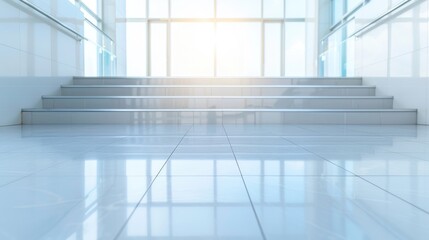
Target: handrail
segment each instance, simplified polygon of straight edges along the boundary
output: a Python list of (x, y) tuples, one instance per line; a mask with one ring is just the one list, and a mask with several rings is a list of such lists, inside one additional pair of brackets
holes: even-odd
[[(404, 0), (404, 1), (398, 4), (394, 7), (390, 9), (372, 21), (361, 28), (357, 30), (348, 36), (346, 37), (349, 38), (355, 36), (360, 36), (363, 31), (375, 24), (393, 12), (404, 6), (406, 4), (415, 0)], [(335, 27), (335, 29), (330, 32), (320, 40), (323, 42), (328, 38), (350, 22), (350, 21), (354, 19), (354, 17), (353, 17)]]
[(363, 31), (375, 24), (390, 14), (395, 11), (402, 7), (408, 3), (415, 0), (404, 0), (404, 1), (398, 4), (394, 7), (384, 13), (372, 21), (356, 31), (348, 37), (359, 36), (360, 36)]
[(83, 40), (87, 40), (85, 37), (76, 31), (64, 24), (59, 20), (53, 16), (45, 12), (36, 6), (29, 2), (25, 0), (20, 0), (18, 1), (24, 4), (28, 7), (36, 11), (40, 14), (44, 16), (57, 24), (70, 32), (76, 36), (79, 41)]
[(354, 19), (354, 17), (351, 18), (346, 21), (345, 21), (336, 27), (335, 30), (333, 30), (330, 32), (325, 36), (321, 39), (321, 42), (323, 42), (332, 35), (337, 32), (337, 30), (341, 29), (342, 27), (346, 25)]
[(85, 17), (85, 21), (88, 23), (97, 30), (111, 41), (114, 42), (114, 40), (109, 36), (101, 29), (92, 22), (86, 18)]

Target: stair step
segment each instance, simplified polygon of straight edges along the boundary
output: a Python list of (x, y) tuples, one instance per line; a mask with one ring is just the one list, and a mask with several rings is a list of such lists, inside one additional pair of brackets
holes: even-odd
[(251, 78), (188, 78), (184, 77), (180, 78), (175, 77), (173, 78), (162, 77), (140, 78), (110, 77), (74, 77), (74, 84), (81, 85), (158, 85), (169, 85), (173, 84), (178, 85), (362, 85), (362, 78), (320, 78), (314, 77), (292, 78), (283, 78), (279, 77), (265, 78), (259, 78), (257, 77)]
[(22, 115), (24, 124), (136, 124), (416, 124), (417, 120), (417, 110), (409, 109), (23, 109)]
[(375, 96), (375, 86), (359, 86), (337, 85), (245, 85), (247, 86), (239, 85), (62, 85), (62, 95), (69, 96)]
[(239, 96), (233, 97), (229, 96), (43, 96), (43, 107), (49, 109), (65, 108), (80, 109), (107, 109), (111, 108), (122, 109), (154, 109), (158, 108), (165, 109), (208, 109), (212, 108), (219, 109), (268, 108), (277, 109), (355, 109), (391, 109), (393, 106), (393, 97), (335, 97), (329, 96), (325, 97), (311, 96)]

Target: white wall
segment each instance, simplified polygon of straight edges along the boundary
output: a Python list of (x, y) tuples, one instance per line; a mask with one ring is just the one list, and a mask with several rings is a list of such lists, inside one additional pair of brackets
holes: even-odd
[[(41, 107), (41, 95), (57, 94), (61, 84), (70, 83), (73, 75), (83, 75), (83, 44), (72, 35), (60, 27), (21, 4), (15, 0), (0, 0), (0, 126), (16, 124), (21, 124), (21, 108)], [(55, 17), (79, 33), (83, 33), (83, 15), (76, 7), (67, 0), (28, 0), (39, 8)]]
[[(355, 74), (364, 77), (364, 83), (369, 84), (376, 85), (378, 90), (377, 95), (392, 95), (395, 97), (394, 108), (418, 108), (418, 122), (421, 124), (429, 124), (429, 100), (428, 96), (429, 86), (429, 64), (428, 60), (429, 56), (429, 14), (429, 7), (428, 0), (424, 0), (417, 3), (406, 9), (400, 12), (386, 22), (367, 32), (356, 40), (356, 51)], [(373, 1), (357, 14), (357, 24), (364, 24), (365, 20), (370, 16), (375, 8), (385, 9), (385, 1)]]
[[(349, 76), (363, 76), (365, 85), (377, 85), (377, 95), (394, 95), (394, 108), (418, 108), (418, 124), (429, 124), (429, 60), (429, 0), (414, 0), (413, 3), (393, 14), (386, 19), (356, 38), (348, 39), (349, 46), (354, 46), (354, 53), (349, 55), (346, 60), (347, 64), (347, 72)], [(400, 3), (403, 0), (372, 0), (356, 13), (352, 28), (359, 29), (364, 26), (383, 13)], [(325, 69), (326, 76), (334, 76), (341, 73), (341, 62), (339, 58), (339, 47), (334, 45), (327, 50), (328, 65)], [(338, 34), (333, 34), (333, 38)]]
[[(80, 41), (78, 41), (71, 35), (58, 26), (54, 24), (49, 20), (33, 12), (15, 0), (0, 0), (0, 76), (61, 76), (82, 75), (83, 71), (83, 49)], [(67, 0), (33, 0), (32, 2), (44, 11), (57, 18), (78, 32), (83, 33), (83, 14)]]
[(1, 85), (0, 90), (0, 126), (21, 124), (21, 109), (26, 108), (41, 108), (42, 106), (41, 96), (46, 95), (60, 95), (60, 84), (70, 84), (72, 81), (72, 77), (0, 77), (0, 81)]

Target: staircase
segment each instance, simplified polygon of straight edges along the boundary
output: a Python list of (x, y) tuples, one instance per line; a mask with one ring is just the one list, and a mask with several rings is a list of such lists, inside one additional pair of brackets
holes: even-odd
[(362, 78), (140, 78), (102, 77), (75, 77), (72, 85), (61, 86), (61, 96), (43, 96), (43, 109), (22, 109), (23, 124), (216, 124), (417, 124), (417, 111), (413, 109), (393, 109), (393, 97), (375, 96), (375, 86), (362, 86)]

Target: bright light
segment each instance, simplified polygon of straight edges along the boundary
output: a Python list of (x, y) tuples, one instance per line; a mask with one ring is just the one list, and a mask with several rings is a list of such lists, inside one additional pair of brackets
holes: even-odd
[(214, 72), (214, 46), (215, 40), (214, 27), (214, 23), (201, 22), (199, 23), (172, 23), (171, 30), (172, 39), (171, 44), (172, 53), (171, 57), (172, 75), (177, 76), (213, 76)]

